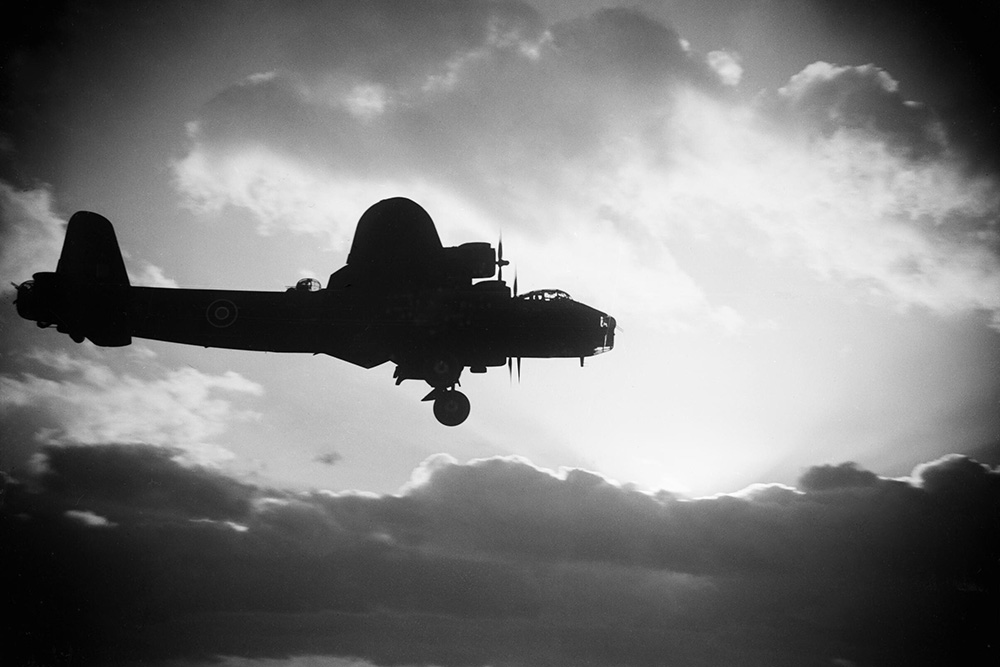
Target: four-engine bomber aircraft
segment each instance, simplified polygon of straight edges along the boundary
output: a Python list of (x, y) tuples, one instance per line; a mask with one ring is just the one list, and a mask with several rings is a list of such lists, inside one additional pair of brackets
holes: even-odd
[(476, 374), (518, 360), (524, 357), (588, 357), (613, 348), (615, 318), (574, 300), (561, 290), (540, 290), (518, 295), (502, 280), (503, 251), (483, 242), (443, 248), (432, 219), (422, 207), (406, 198), (392, 198), (375, 203), (360, 217), (346, 265), (331, 275), (325, 290), (316, 279), (306, 278), (282, 292), (131, 287), (111, 222), (98, 214), (80, 211), (70, 219), (56, 272), (40, 272), (17, 287), (17, 313), (43, 328), (54, 326), (77, 342), (88, 339), (98, 346), (125, 346), (135, 337), (218, 348), (326, 354), (366, 368), (394, 361), (396, 384), (408, 379), (425, 380), (433, 389), (423, 400), (434, 400), (434, 414), (441, 423), (452, 426), (462, 423), (470, 412), (469, 400), (455, 388), (465, 366)]

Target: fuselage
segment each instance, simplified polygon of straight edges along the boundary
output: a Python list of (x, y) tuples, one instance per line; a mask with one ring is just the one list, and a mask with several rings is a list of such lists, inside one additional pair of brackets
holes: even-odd
[(430, 347), (446, 350), (464, 367), (500, 366), (510, 357), (588, 357), (612, 348), (615, 322), (610, 316), (557, 292), (555, 298), (512, 297), (506, 285), (498, 281), (483, 281), (465, 289), (438, 288), (388, 293), (350, 288), (313, 290), (293, 289), (282, 292), (176, 289), (133, 287), (128, 290), (128, 323), (132, 337), (211, 347), (279, 352), (326, 354), (368, 367), (391, 360), (403, 363)]
[[(433, 347), (444, 350), (465, 367), (501, 366), (511, 357), (589, 357), (613, 348), (615, 320), (607, 314), (573, 300), (559, 290), (546, 290), (513, 297), (504, 282), (489, 280), (464, 288), (434, 288), (387, 292), (348, 287), (321, 289), (293, 288), (282, 292), (134, 287), (89, 287), (72, 297), (71, 302), (92, 304), (116, 301), (130, 337), (209, 347), (273, 352), (327, 354), (368, 368), (390, 360), (403, 363)], [(29, 288), (20, 289), (18, 309), (22, 316), (47, 324), (60, 324), (59, 310), (73, 307), (61, 298), (60, 286), (45, 286), (47, 274), (40, 274)]]

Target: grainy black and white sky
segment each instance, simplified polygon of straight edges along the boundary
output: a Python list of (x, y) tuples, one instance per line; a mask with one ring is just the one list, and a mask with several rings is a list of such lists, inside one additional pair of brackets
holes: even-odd
[(12, 596), (11, 652), (27, 664), (280, 665), (878, 665), (994, 663), (1000, 617), (1000, 335), (1000, 108), (992, 33), (1000, 18), (996, 4), (731, 0), (659, 2), (394, 2), (33, 3), (4, 22), (0, 124), (0, 280), (19, 282), (56, 265), (65, 221), (76, 209), (96, 210), (114, 221), (133, 284), (279, 290), (305, 275), (324, 279), (342, 264), (359, 214), (382, 197), (408, 195), (429, 210), (446, 245), (503, 237), (523, 290), (555, 286), (619, 318), (617, 349), (580, 369), (575, 361), (526, 361), (519, 386), (498, 371), (463, 380), (474, 407), (467, 424), (448, 430), (434, 422), (415, 382), (394, 387), (389, 367), (366, 371), (333, 359), (208, 350), (140, 341), (122, 350), (74, 344), (0, 309), (0, 404), (4, 586)]

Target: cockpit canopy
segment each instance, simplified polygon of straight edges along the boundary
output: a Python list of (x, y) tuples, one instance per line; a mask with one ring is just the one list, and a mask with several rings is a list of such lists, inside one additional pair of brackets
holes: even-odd
[(322, 286), (319, 280), (315, 278), (308, 277), (298, 280), (294, 289), (298, 292), (312, 292), (319, 291), (322, 287)]
[(518, 296), (518, 298), (528, 301), (544, 301), (571, 300), (570, 295), (563, 290), (555, 289), (542, 289), (525, 293)]

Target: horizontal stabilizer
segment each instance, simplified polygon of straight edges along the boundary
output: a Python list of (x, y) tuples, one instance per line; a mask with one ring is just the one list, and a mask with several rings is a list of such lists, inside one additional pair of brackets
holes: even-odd
[(73, 215), (68, 224), (62, 251), (57, 268), (57, 274), (78, 284), (89, 284), (129, 286), (129, 281), (117, 239), (111, 222), (99, 214), (81, 210)]

